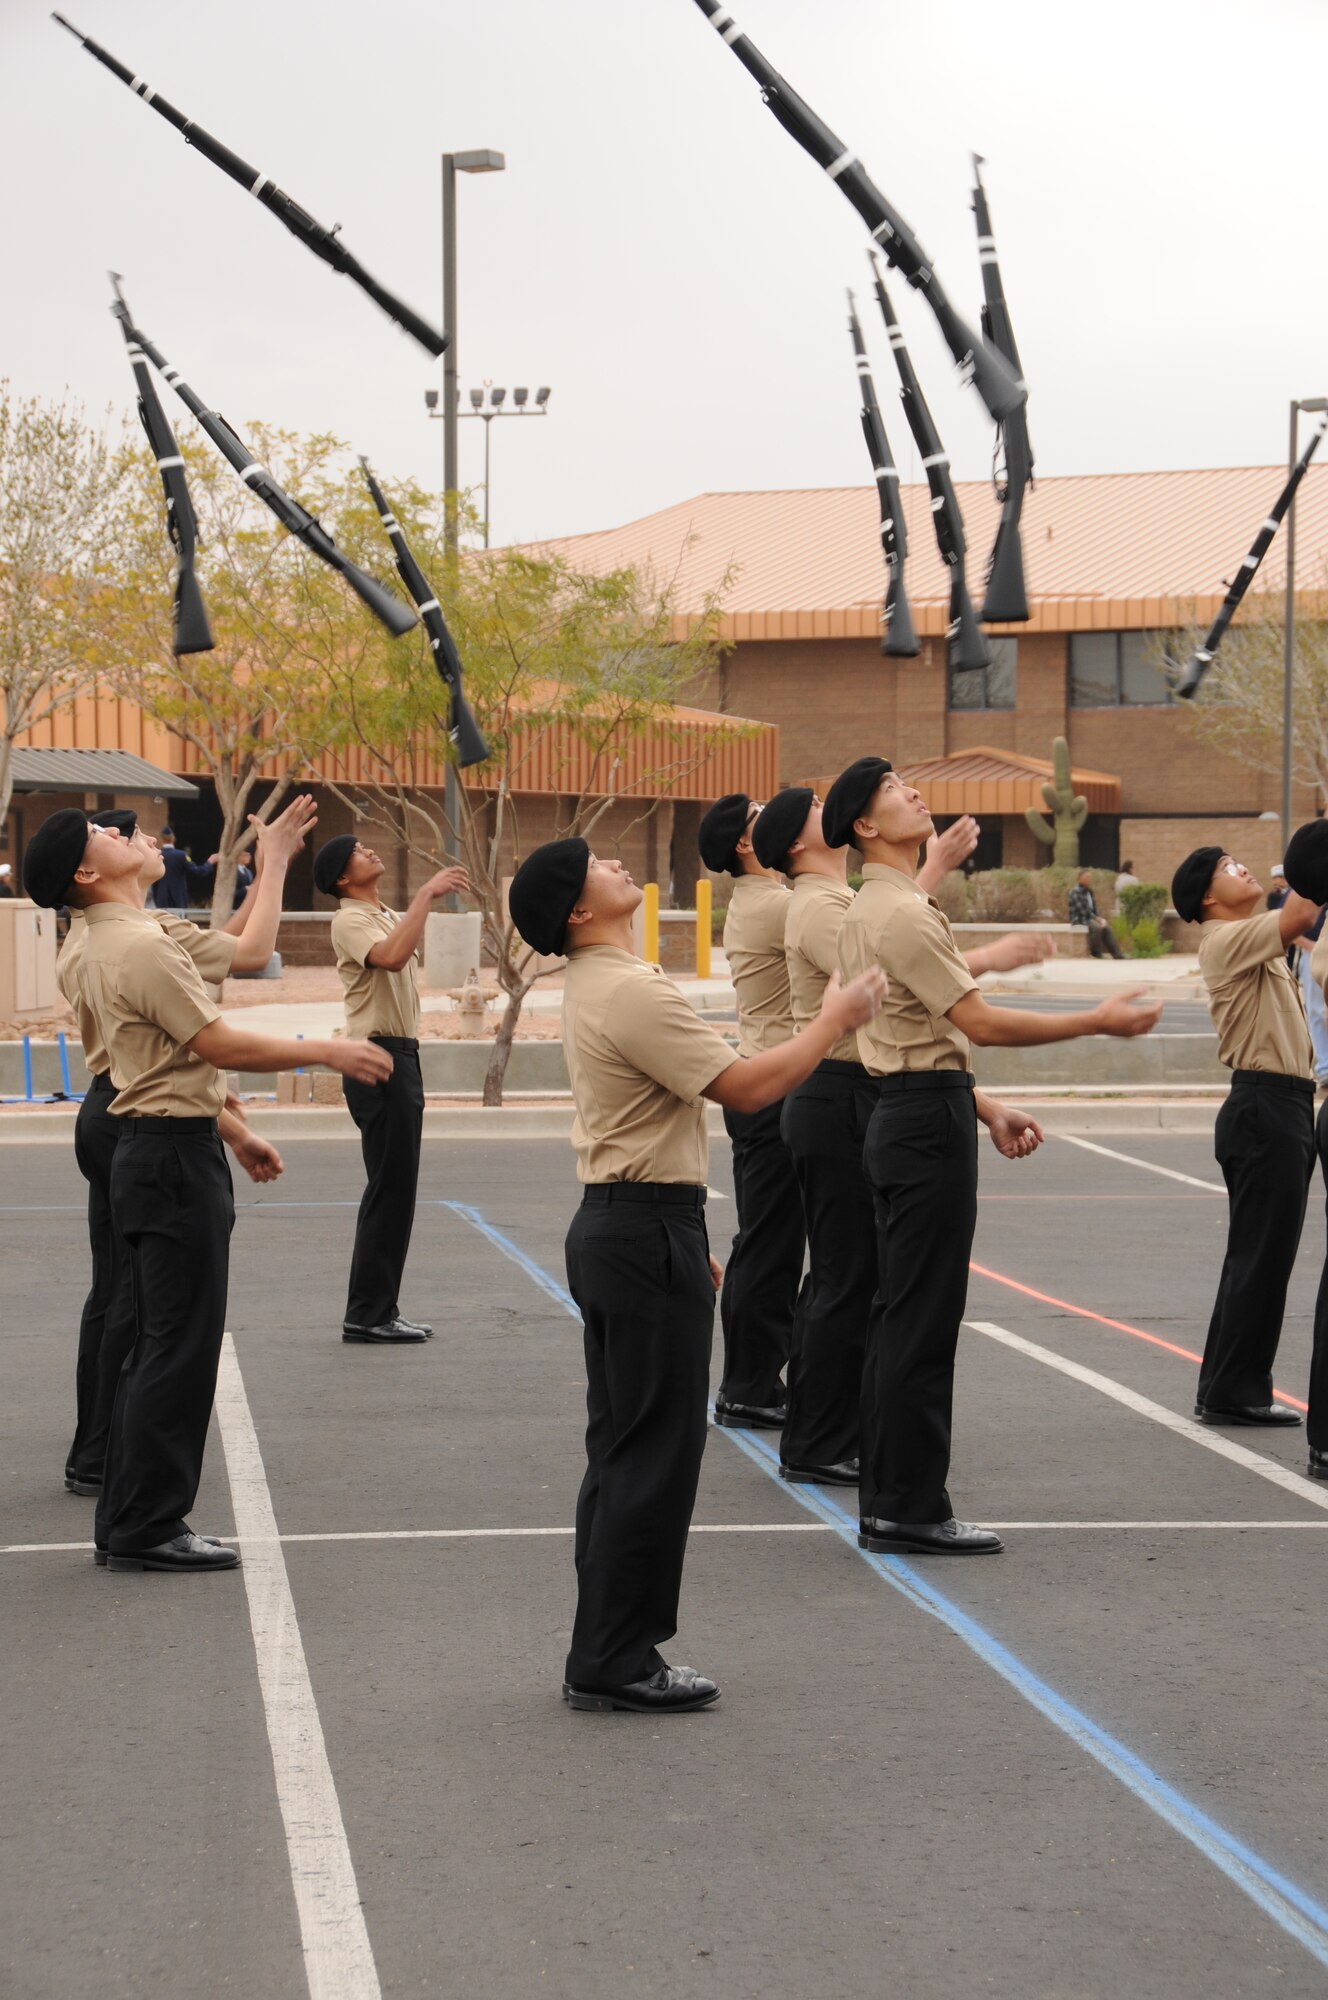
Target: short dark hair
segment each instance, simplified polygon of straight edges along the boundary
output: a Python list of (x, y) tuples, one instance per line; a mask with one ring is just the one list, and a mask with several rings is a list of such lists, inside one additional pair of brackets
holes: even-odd
[(161, 828), (159, 838), (164, 839), (169, 839), (174, 841), (175, 837), (173, 826), (168, 823)]
[(1132, 873), (1134, 868), (1134, 864), (1132, 860), (1127, 859), (1122, 864), (1122, 872)]

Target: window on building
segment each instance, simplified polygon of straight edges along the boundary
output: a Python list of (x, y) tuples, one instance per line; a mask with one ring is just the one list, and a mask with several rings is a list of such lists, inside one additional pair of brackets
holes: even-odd
[(1071, 707), (1165, 706), (1172, 700), (1168, 677), (1163, 664), (1170, 635), (1159, 631), (1071, 634), (1069, 645)]
[(996, 637), (987, 639), (993, 663), (985, 672), (960, 671), (950, 666), (948, 704), (950, 711), (1013, 710), (1016, 704), (1017, 637)]

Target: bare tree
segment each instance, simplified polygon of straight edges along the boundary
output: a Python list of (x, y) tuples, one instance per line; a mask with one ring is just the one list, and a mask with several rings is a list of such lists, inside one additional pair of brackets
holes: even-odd
[(401, 648), (379, 677), (340, 681), (349, 734), (367, 776), (333, 788), (354, 811), (434, 868), (460, 848), (481, 913), (483, 952), (493, 962), (506, 1003), (485, 1079), (484, 1103), (501, 1104), (505, 1071), (524, 1000), (548, 967), (515, 935), (506, 906), (506, 880), (523, 854), (518, 795), (552, 790), (560, 804), (555, 833), (588, 837), (623, 796), (641, 799), (634, 827), (724, 744), (751, 731), (741, 719), (703, 730), (673, 714), (677, 698), (717, 660), (720, 591), (687, 621), (678, 617), (672, 589), (627, 569), (596, 577), (577, 572), (558, 557), (511, 549), (446, 568), (426, 498), (419, 493), (394, 495), (394, 512), (411, 522), (411, 543), (426, 552), (466, 667), (466, 691), (493, 755), (472, 773), (483, 787), (459, 785), (458, 825), (448, 824), (441, 787), (448, 750), (445, 707), (427, 650)]
[(0, 826), (8, 812), (13, 790), (13, 751), (17, 740), (87, 694), (97, 681), (99, 662), (96, 636), (103, 607), (118, 583), (122, 560), (122, 509), (129, 476), (129, 455), (124, 435), (108, 436), (87, 424), (79, 404), (15, 397), (8, 382), (0, 380)]
[[(1282, 768), (1285, 667), (1285, 625), (1278, 598), (1247, 598), (1248, 616), (1228, 631), (1192, 707), (1197, 737), (1257, 770), (1279, 774)], [(1308, 601), (1319, 600), (1321, 615), (1297, 617), (1294, 636), (1292, 778), (1317, 789), (1320, 800), (1328, 800), (1328, 619), (1328, 574), (1326, 570)], [(1189, 659), (1206, 634), (1197, 626), (1175, 636), (1168, 647), (1173, 661)]]

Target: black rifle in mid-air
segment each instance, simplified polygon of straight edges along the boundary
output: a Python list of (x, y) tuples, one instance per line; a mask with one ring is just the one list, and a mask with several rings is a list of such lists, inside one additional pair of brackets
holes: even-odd
[(158, 395), (147, 360), (124, 311), (117, 274), (110, 274), (118, 303), (114, 310), (120, 322), (136, 382), (139, 415), (162, 483), (166, 506), (167, 531), (177, 556), (177, 577), (174, 603), (173, 652), (178, 656), (211, 651), (215, 645), (196, 572), (197, 524), (179, 447)]
[[(1032, 483), (1033, 459), (1027, 424), (1026, 404), (1021, 404), (1000, 420), (998, 430), (999, 463), (995, 480), (1001, 516), (990, 560), (981, 618), (990, 623), (1025, 622), (1029, 617), (1020, 528), (1025, 495)], [(981, 320), (983, 334), (1022, 379), (1022, 371), (1005, 296), (981, 170), (982, 160), (975, 153), (973, 203), (984, 292)]]
[(912, 435), (920, 452), (929, 487), (938, 549), (951, 575), (949, 615), (949, 663), (958, 670), (972, 671), (987, 669), (992, 657), (970, 601), (966, 580), (966, 542), (963, 521), (945, 453), (883, 283), (881, 272), (873, 259), (874, 283), (901, 382), (901, 398)]
[(904, 566), (907, 553), (907, 532), (901, 504), (899, 472), (893, 461), (873, 381), (854, 298), (849, 291), (850, 329), (862, 397), (861, 423), (871, 460), (878, 493), (882, 548), (887, 570), (887, 586), (882, 615), (882, 653), (889, 657), (917, 657), (920, 651), (905, 591)]
[(435, 358), (445, 352), (449, 335), (436, 331), (427, 321), (376, 280), (339, 240), (339, 223), (327, 230), (269, 179), (186, 116), (102, 46), (76, 28), (57, 11), (51, 17), (79, 40), (89, 53), (171, 124), (189, 143), (278, 217), (287, 229), (333, 269), (347, 276)]
[(861, 162), (828, 127), (737, 26), (720, 0), (695, 1), (736, 57), (760, 85), (764, 101), (782, 126), (826, 173), (862, 217), (881, 252), (928, 301), (956, 363), (970, 375), (993, 420), (999, 422), (1025, 400), (1025, 387), (1003, 354), (966, 325), (947, 297), (926, 253), (905, 220), (871, 180)]
[(359, 459), (369, 491), (394, 550), (398, 573), (417, 606), (428, 637), (438, 675), (449, 693), (448, 735), (457, 752), (458, 765), (465, 768), (485, 761), (491, 754), (463, 694), (461, 660), (438, 599), (414, 557), (366, 457)]

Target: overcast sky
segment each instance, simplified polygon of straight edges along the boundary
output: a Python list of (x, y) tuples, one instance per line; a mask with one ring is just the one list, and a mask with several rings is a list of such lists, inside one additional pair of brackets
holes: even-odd
[[(704, 490), (866, 484), (843, 290), (866, 292), (865, 231), (848, 204), (764, 109), (757, 87), (689, 0), (66, 0), (77, 24), (343, 236), (368, 269), (433, 319), (441, 318), (439, 153), (486, 146), (506, 152), (507, 172), (459, 183), (461, 383), (552, 384), (549, 418), (494, 425), (493, 539), (529, 538), (611, 526)], [(1274, 462), (1285, 452), (1287, 399), (1328, 394), (1328, 263), (1323, 248), (1325, 0), (1089, 0), (734, 0), (741, 26), (854, 150), (930, 251), (954, 301), (974, 319), (980, 291), (969, 199), (971, 150), (982, 152), (1008, 296), (1031, 390), (1030, 423), (1039, 471), (1050, 474)], [(0, 0), (0, 162), (7, 269), (0, 297), (0, 368), (21, 391), (128, 407), (129, 374), (103, 273), (120, 268), (136, 317), (204, 396), (231, 418), (337, 432), (393, 474), (441, 482), (442, 424), (426, 419), (423, 396), (442, 371), (353, 287), (321, 264), (52, 22), (43, 0)], [(990, 466), (990, 429), (974, 392), (961, 390), (926, 307), (899, 282), (895, 302), (958, 474), (979, 478)], [(897, 403), (888, 347), (862, 301), (880, 394), (905, 476), (919, 473)], [(482, 425), (461, 426), (462, 483), (481, 477)]]

